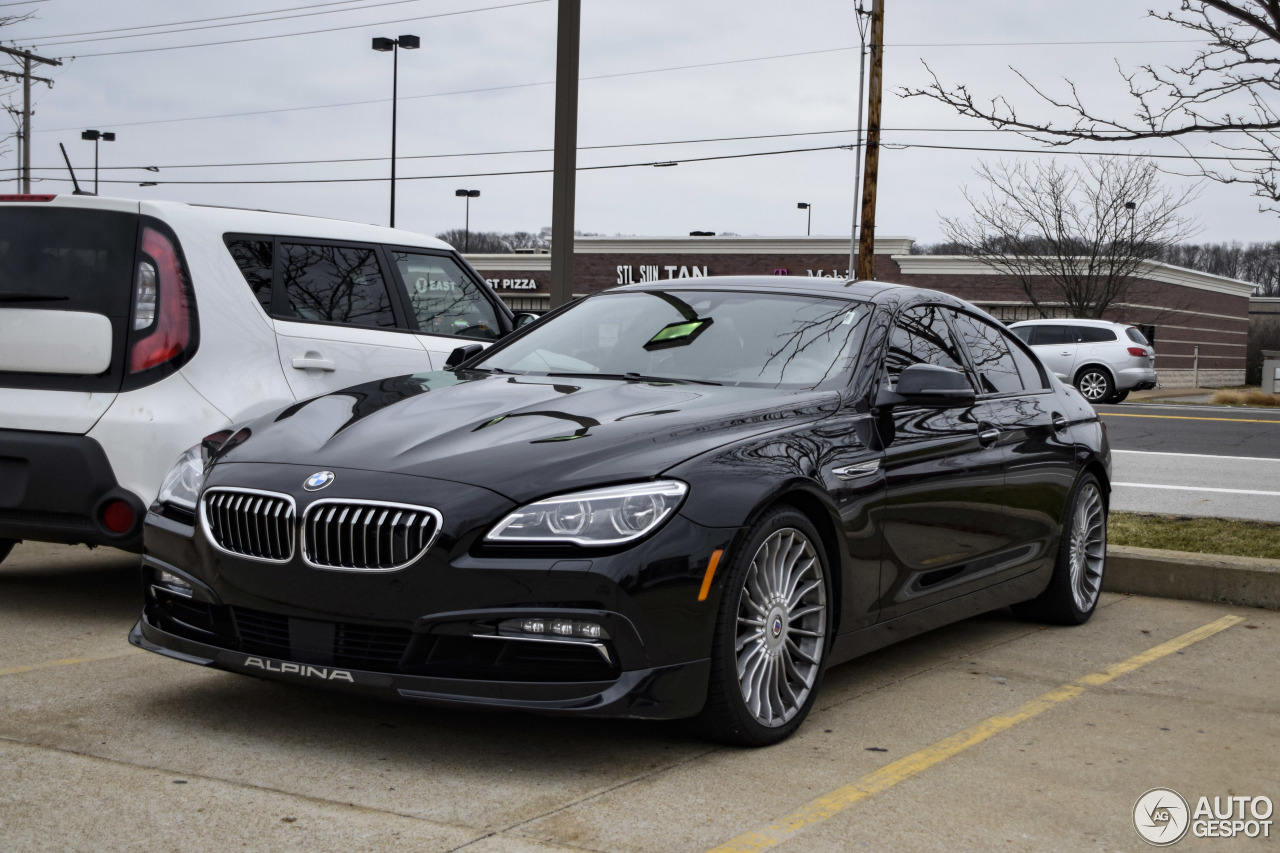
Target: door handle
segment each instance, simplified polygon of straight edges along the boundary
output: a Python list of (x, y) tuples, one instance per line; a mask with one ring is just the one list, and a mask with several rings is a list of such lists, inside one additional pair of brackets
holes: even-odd
[(979, 431), (978, 438), (981, 444), (986, 445), (990, 445), (997, 441), (1001, 434), (1001, 430), (994, 428), (990, 428)]
[(1060, 354), (1063, 356), (1067, 356), (1071, 355), (1071, 351), (1064, 351)]
[(1052, 418), (1052, 425), (1057, 432), (1065, 429), (1069, 426), (1067, 420), (1060, 414), (1055, 413)]
[(293, 368), (301, 370), (312, 369), (316, 369), (327, 372), (334, 372), (336, 369), (336, 364), (331, 360), (321, 357), (317, 354), (310, 353), (304, 357), (296, 357), (292, 359), (292, 364)]

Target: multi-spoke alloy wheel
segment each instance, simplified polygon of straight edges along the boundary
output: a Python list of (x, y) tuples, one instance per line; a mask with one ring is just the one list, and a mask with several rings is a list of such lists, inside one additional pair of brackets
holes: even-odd
[(794, 507), (782, 505), (767, 510), (753, 525), (736, 549), (718, 588), (706, 702), (695, 723), (702, 734), (728, 743), (746, 746), (764, 746), (784, 741), (801, 725), (814, 704), (821, 683), (835, 618), (829, 565), (821, 536), (811, 519)]
[(1092, 609), (1100, 592), (1106, 552), (1106, 510), (1098, 487), (1092, 481), (1083, 485), (1077, 496), (1071, 533), (1069, 558), (1070, 566), (1071, 588), (1077, 608), (1082, 611), (1088, 611)]
[(1078, 481), (1064, 510), (1062, 532), (1056, 561), (1047, 588), (1034, 599), (1014, 605), (1014, 611), (1024, 618), (1067, 625), (1082, 624), (1088, 620), (1097, 606), (1105, 572), (1108, 509), (1100, 481), (1092, 473), (1084, 473)]
[(743, 700), (749, 712), (762, 726), (777, 727), (789, 722), (804, 704), (818, 677), (826, 631), (826, 592), (821, 563), (811, 540), (801, 531), (788, 527), (773, 532), (756, 551), (739, 594), (736, 646), (737, 676)]
[(1097, 403), (1106, 402), (1112, 395), (1111, 379), (1100, 370), (1092, 369), (1082, 373), (1077, 382), (1077, 387), (1081, 394), (1091, 403)]

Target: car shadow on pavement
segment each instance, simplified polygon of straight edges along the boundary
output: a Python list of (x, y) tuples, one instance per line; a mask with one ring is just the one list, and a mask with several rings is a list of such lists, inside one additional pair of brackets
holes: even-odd
[(16, 547), (0, 567), (0, 619), (6, 613), (56, 612), (58, 616), (73, 619), (81, 617), (105, 617), (136, 618), (142, 604), (137, 555), (108, 548), (90, 550), (83, 547), (24, 543)]

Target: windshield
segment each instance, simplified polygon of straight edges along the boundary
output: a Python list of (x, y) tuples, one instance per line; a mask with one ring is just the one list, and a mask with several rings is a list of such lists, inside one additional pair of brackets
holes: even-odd
[(869, 311), (866, 305), (845, 300), (784, 293), (673, 290), (614, 292), (581, 300), (563, 313), (539, 323), (518, 339), (497, 349), (474, 366), (479, 369), (546, 375), (599, 375), (627, 379), (657, 379), (800, 390), (843, 383), (861, 344)]

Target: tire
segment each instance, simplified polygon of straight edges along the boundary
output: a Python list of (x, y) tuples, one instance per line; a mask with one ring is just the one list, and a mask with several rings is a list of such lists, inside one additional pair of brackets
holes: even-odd
[(1124, 401), (1129, 394), (1129, 390), (1119, 391), (1114, 393), (1108, 401), (1110, 404), (1117, 404)]
[(13, 548), (19, 542), (16, 540), (0, 539), (0, 563), (3, 563)]
[(1106, 370), (1096, 366), (1091, 366), (1083, 369), (1076, 376), (1075, 385), (1077, 389), (1089, 404), (1098, 404), (1107, 402), (1114, 392), (1114, 383)]
[(805, 515), (789, 507), (777, 507), (767, 512), (750, 531), (729, 569), (719, 607), (713, 641), (707, 703), (694, 725), (703, 735), (726, 743), (745, 746), (765, 746), (783, 741), (798, 729), (812, 707), (821, 684), (831, 630), (831, 591), (826, 554), (817, 530)]
[(1105, 572), (1106, 550), (1107, 506), (1100, 483), (1094, 475), (1085, 473), (1077, 482), (1069, 501), (1056, 561), (1050, 581), (1046, 589), (1037, 598), (1013, 606), (1014, 613), (1024, 619), (1064, 625), (1078, 625), (1087, 622), (1096, 608)]

